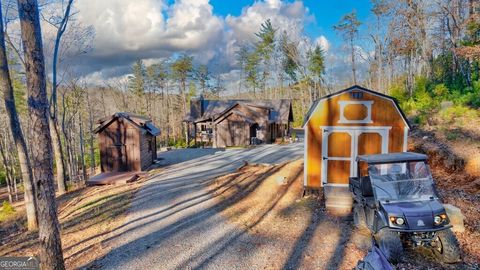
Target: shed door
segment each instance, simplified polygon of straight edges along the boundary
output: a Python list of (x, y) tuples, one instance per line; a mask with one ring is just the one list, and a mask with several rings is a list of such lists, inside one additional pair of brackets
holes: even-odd
[(127, 170), (126, 158), (125, 151), (125, 146), (123, 145), (114, 145), (107, 148), (107, 171), (118, 172)]
[(350, 133), (346, 132), (339, 131), (337, 132), (332, 132), (326, 136), (327, 145), (326, 153), (323, 157), (325, 168), (326, 179), (328, 179), (328, 183), (336, 184), (340, 184), (345, 183), (345, 179), (348, 179), (350, 175), (350, 171), (352, 160), (352, 154), (353, 150), (351, 146), (354, 139)]
[(384, 153), (388, 153), (388, 134), (390, 127), (322, 127), (323, 134), (322, 149), (322, 184), (329, 184), (344, 185), (348, 184), (349, 177), (356, 175), (357, 168), (356, 157), (359, 155)]

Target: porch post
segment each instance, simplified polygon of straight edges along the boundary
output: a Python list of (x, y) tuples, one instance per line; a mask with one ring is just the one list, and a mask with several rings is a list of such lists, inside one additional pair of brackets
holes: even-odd
[(194, 145), (197, 146), (197, 123), (193, 122), (194, 128)]

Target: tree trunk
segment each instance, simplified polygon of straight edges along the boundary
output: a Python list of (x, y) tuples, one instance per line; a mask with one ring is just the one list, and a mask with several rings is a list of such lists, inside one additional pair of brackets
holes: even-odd
[(351, 49), (351, 58), (352, 64), (353, 82), (355, 86), (357, 83), (356, 73), (355, 58), (355, 49), (353, 41), (353, 36), (350, 41)]
[(14, 142), (18, 155), (24, 188), (25, 195), (24, 196), (27, 219), (27, 229), (32, 230), (37, 229), (36, 200), (35, 202), (34, 194), (32, 168), (29, 157), (27, 146), (20, 123), (15, 103), (14, 91), (11, 82), (7, 58), (3, 28), (3, 21), (0, 7), (0, 85), (3, 93), (6, 111), (8, 115), (10, 128)]
[(92, 112), (92, 106), (89, 94), (87, 89), (86, 93), (87, 103), (88, 108), (89, 128), (89, 133), (90, 153), (90, 174), (92, 177), (95, 173), (95, 159), (94, 142), (94, 138), (93, 129), (94, 131), (93, 124), (94, 124)]
[(13, 203), (13, 197), (11, 185), (10, 171), (9, 166), (10, 166), (6, 157), (6, 151), (4, 145), (4, 144), (1, 140), (0, 142), (0, 152), (2, 160), (2, 162), (5, 168), (5, 177), (7, 188), (8, 198), (10, 203)]
[(95, 163), (95, 159), (94, 142), (94, 138), (93, 133), (92, 126), (90, 126), (90, 139), (89, 137), (90, 145), (90, 173), (92, 177), (95, 173), (96, 164)]
[(82, 170), (82, 176), (84, 183), (87, 179), (87, 174), (85, 162), (84, 140), (83, 137), (84, 136), (83, 131), (83, 126), (80, 112), (78, 117), (79, 125), (79, 139), (80, 155)]
[(35, 168), (33, 174), (35, 181), (35, 194), (37, 201), (39, 228), (39, 242), (40, 258), (42, 269), (52, 269), (61, 270), (65, 269), (63, 258), (57, 213), (57, 209), (53, 179), (52, 141), (51, 141), (49, 125), (49, 104), (47, 98), (45, 70), (41, 31), (40, 27), (38, 5), (37, 0), (17, 0), (21, 31), (21, 35), (25, 58), (26, 74), (26, 80), (28, 95), (28, 106), (30, 118), (32, 125), (32, 134), (35, 138), (35, 142), (32, 146), (32, 164)]
[(49, 117), (49, 125), (51, 136), (54, 153), (55, 162), (57, 187), (60, 195), (66, 193), (65, 165), (64, 161), (63, 148), (61, 143), (60, 136), (56, 119), (52, 117)]

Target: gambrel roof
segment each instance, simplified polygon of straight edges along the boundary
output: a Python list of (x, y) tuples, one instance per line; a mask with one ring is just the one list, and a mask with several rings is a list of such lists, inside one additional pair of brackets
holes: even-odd
[(313, 114), (317, 109), (319, 104), (323, 101), (338, 95), (348, 92), (356, 90), (357, 91), (364, 91), (371, 94), (390, 100), (393, 104), (401, 116), (407, 127), (411, 130), (411, 126), (407, 118), (401, 109), (396, 99), (392, 97), (372, 90), (356, 85), (350, 87), (328, 95), (322, 97), (314, 101), (312, 105), (305, 116), (304, 121), (302, 127), (304, 127), (308, 122)]

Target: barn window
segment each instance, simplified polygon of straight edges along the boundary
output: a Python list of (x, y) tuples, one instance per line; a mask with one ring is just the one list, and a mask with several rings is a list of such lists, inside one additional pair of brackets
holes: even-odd
[(350, 95), (352, 99), (363, 99), (363, 92), (357, 91), (353, 91), (349, 93), (351, 94)]
[(338, 123), (348, 124), (353, 123), (373, 123), (371, 115), (373, 101), (368, 101), (362, 100), (364, 101), (338, 101), (339, 106), (340, 118)]

